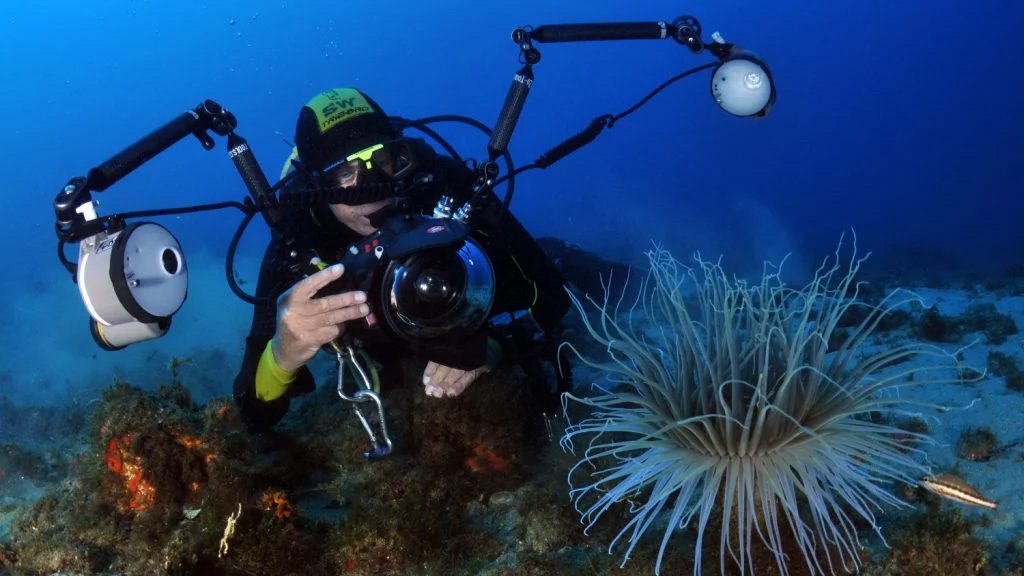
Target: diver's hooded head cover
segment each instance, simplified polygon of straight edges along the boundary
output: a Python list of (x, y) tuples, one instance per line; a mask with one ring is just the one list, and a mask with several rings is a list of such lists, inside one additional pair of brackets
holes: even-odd
[(387, 116), (378, 104), (360, 91), (353, 88), (336, 88), (319, 93), (303, 106), (298, 117), (295, 136), (295, 142), (300, 160), (308, 169), (319, 170), (343, 157), (383, 141), (392, 140), (398, 137)]

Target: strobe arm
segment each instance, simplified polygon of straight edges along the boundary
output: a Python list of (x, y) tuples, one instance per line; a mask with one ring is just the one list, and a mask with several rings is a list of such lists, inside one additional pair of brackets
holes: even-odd
[(211, 130), (221, 136), (226, 135), (237, 126), (237, 121), (232, 113), (212, 100), (206, 100), (195, 108), (184, 113), (123, 150), (102, 164), (90, 170), (87, 179), (89, 189), (102, 192), (146, 162), (189, 135), (195, 135), (200, 141), (204, 149), (211, 150), (215, 143), (206, 131)]
[(186, 111), (89, 171), (86, 177), (72, 178), (60, 191), (54, 201), (56, 220), (56, 231), (59, 239), (68, 242), (76, 242), (96, 232), (95, 226), (86, 227), (86, 218), (78, 212), (80, 207), (91, 200), (91, 191), (102, 192), (174, 144), (190, 135), (194, 135), (206, 150), (214, 148), (214, 141), (207, 131), (212, 131), (220, 135), (226, 135), (238, 125), (233, 114), (212, 100), (206, 100), (194, 109)]
[(703, 44), (700, 38), (701, 28), (699, 22), (691, 16), (681, 16), (671, 23), (663, 21), (651, 22), (608, 23), (545, 25), (534, 28), (521, 28), (513, 32), (513, 39), (518, 35), (540, 43), (615, 40), (651, 40), (672, 38), (696, 51), (702, 50)]
[(513, 30), (511, 38), (520, 48), (523, 68), (517, 72), (509, 89), (488, 145), (489, 160), (493, 161), (506, 151), (534, 80), (532, 67), (541, 60), (540, 52), (533, 46), (533, 41), (544, 43), (555, 43), (608, 40), (654, 40), (671, 38), (686, 46), (694, 53), (699, 53), (705, 48), (701, 36), (701, 26), (695, 17), (681, 16), (671, 23), (663, 22), (604, 23), (543, 25), (536, 28), (524, 27)]
[(649, 39), (662, 39), (668, 36), (668, 25), (663, 22), (639, 22), (637, 23), (607, 23), (583, 24), (543, 25), (529, 32), (530, 38), (535, 41), (543, 43), (608, 40)]

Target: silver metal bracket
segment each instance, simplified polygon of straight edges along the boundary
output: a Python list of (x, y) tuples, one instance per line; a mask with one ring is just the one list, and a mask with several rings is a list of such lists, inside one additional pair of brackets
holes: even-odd
[[(354, 412), (361, 423), (371, 442), (371, 449), (363, 453), (367, 459), (379, 459), (390, 455), (393, 449), (393, 444), (388, 432), (384, 407), (379, 394), (373, 387), (372, 382), (365, 369), (356, 357), (351, 345), (335, 346), (338, 363), (338, 372), (337, 393), (342, 400), (351, 403)], [(372, 401), (375, 406), (378, 418), (379, 436), (375, 431), (374, 427), (359, 405)], [(345, 389), (345, 375), (347, 366), (351, 366), (357, 377), (355, 382), (356, 390), (349, 395)]]

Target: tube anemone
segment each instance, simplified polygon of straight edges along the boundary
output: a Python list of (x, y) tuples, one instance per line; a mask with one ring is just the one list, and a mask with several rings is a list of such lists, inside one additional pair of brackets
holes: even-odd
[[(881, 536), (877, 515), (887, 505), (905, 505), (891, 490), (895, 483), (915, 485), (926, 471), (922, 452), (912, 446), (928, 437), (898, 429), (871, 415), (907, 414), (926, 404), (902, 399), (895, 393), (902, 386), (957, 381), (948, 376), (955, 359), (939, 348), (913, 342), (868, 353), (865, 343), (887, 313), (918, 298), (898, 289), (877, 304), (861, 303), (855, 275), (864, 260), (854, 252), (842, 265), (842, 240), (833, 258), (827, 258), (802, 290), (785, 286), (776, 267), (766, 266), (759, 284), (730, 280), (719, 264), (697, 260), (697, 270), (684, 266), (659, 247), (649, 252), (650, 270), (633, 302), (611, 301), (607, 287), (601, 303), (588, 297), (589, 307), (573, 296), (590, 336), (607, 350), (608, 359), (580, 359), (606, 374), (613, 384), (586, 398), (565, 393), (563, 403), (567, 418), (571, 404), (584, 407), (588, 417), (566, 427), (562, 447), (586, 446), (569, 473), (570, 496), (588, 531), (601, 517), (618, 514), (626, 522), (608, 548), (626, 544), (623, 567), (640, 540), (654, 524), (664, 528), (654, 572), (658, 574), (672, 534), (696, 523), (695, 574), (701, 573), (703, 539), (714, 516), (721, 519), (720, 570), (724, 575), (729, 558), (743, 574), (754, 574), (754, 545), (769, 551), (782, 574), (789, 574), (789, 562), (801, 558), (812, 575), (852, 571), (860, 566), (858, 529), (864, 522)], [(862, 314), (841, 345), (828, 349), (843, 316), (855, 308)]]

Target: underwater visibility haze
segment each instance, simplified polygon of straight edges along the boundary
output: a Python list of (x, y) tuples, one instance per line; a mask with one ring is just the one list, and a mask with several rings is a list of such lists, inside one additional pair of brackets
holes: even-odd
[[(1019, 173), (1024, 160), (1020, 31), (1024, 9), (1016, 2), (666, 2), (418, 2), (58, 0), (5, 5), (0, 24), (8, 219), (0, 363), (0, 574), (943, 574), (1024, 574), (1024, 334), (1024, 206)], [(326, 291), (365, 290), (367, 310), (343, 324), (347, 335), (287, 370), (280, 329), (299, 287), (276, 286), (268, 308), (247, 302), (267, 270), (317, 282), (312, 255), (347, 264), (341, 280), (302, 297), (327, 306)], [(327, 143), (332, 129), (381, 119), (405, 131), (385, 139), (350, 128), (359, 147), (314, 167), (300, 109)], [(375, 234), (322, 247), (318, 217), (347, 217), (322, 199), (384, 203), (381, 213), (356, 212)], [(250, 356), (254, 308), (276, 337)], [(250, 366), (258, 399), (239, 397), (233, 382)], [(216, 204), (216, 209), (131, 216), (131, 212)], [(271, 420), (254, 419), (247, 401), (271, 405)], [(485, 368), (440, 361), (479, 353)], [(545, 280), (556, 285), (555, 305), (543, 297)], [(530, 310), (496, 314), (510, 300)], [(447, 164), (411, 137), (456, 160)], [(263, 261), (270, 241), (286, 247)], [(524, 293), (505, 275), (527, 279)]]

